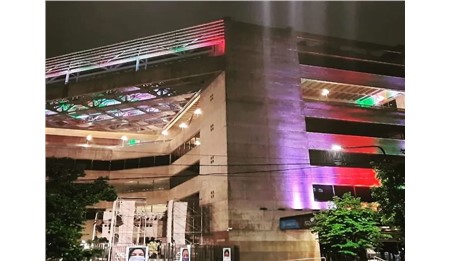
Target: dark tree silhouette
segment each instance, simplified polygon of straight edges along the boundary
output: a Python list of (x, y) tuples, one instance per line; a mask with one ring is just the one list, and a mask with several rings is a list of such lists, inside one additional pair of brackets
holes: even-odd
[(74, 166), (72, 159), (66, 158), (60, 159), (47, 160), (46, 171), (46, 256), (47, 260), (58, 260), (62, 258), (65, 261), (73, 261), (88, 260), (93, 253), (89, 251), (84, 251), (80, 245), (83, 225), (85, 218), (86, 207), (101, 201), (113, 201), (118, 197), (113, 187), (107, 183), (107, 178), (99, 178), (92, 182), (82, 182), (77, 179), (85, 175), (84, 169)]

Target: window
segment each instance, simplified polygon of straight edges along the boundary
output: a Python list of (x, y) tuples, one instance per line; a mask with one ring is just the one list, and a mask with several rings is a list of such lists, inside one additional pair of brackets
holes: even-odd
[(349, 192), (353, 196), (361, 198), (361, 202), (375, 202), (371, 195), (371, 188), (369, 187), (356, 186), (336, 185), (325, 185), (313, 184), (313, 188), (314, 198), (315, 201), (322, 202), (331, 201), (334, 196), (342, 197), (345, 193)]
[(331, 201), (333, 196), (334, 196), (333, 190), (333, 186), (331, 185), (313, 185), (314, 200), (320, 202), (322, 202)]

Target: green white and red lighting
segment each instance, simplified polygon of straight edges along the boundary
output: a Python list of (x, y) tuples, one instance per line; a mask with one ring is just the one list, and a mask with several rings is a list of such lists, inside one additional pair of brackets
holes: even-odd
[(54, 79), (61, 76), (65, 76), (65, 83), (67, 83), (72, 75), (83, 73), (101, 68), (107, 68), (113, 66), (118, 66), (135, 62), (136, 64), (136, 70), (138, 70), (140, 61), (150, 59), (154, 60), (169, 55), (178, 55), (183, 52), (190, 51), (207, 47), (214, 47), (215, 55), (222, 55), (225, 51), (224, 20), (220, 20), (212, 22), (152, 36), (145, 37), (111, 45), (50, 58), (46, 60), (46, 79)]

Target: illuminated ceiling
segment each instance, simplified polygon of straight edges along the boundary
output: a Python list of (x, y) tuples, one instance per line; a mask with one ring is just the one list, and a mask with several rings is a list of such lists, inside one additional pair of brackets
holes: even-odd
[(101, 92), (88, 94), (62, 99), (50, 100), (46, 102), (46, 127), (51, 128), (69, 129), (89, 131), (126, 132), (157, 135), (177, 117), (182, 118), (181, 113), (192, 113), (196, 105), (194, 100), (205, 87), (215, 78), (216, 74), (208, 74), (179, 79), (157, 82), (151, 82), (139, 85), (129, 86)]
[[(306, 79), (302, 79), (301, 84), (302, 94), (304, 99), (344, 103), (352, 104), (363, 107), (379, 107), (395, 99), (403, 99), (405, 94), (404, 92), (403, 92), (381, 88), (357, 85), (330, 82)], [(397, 109), (404, 109), (404, 105), (400, 105)]]

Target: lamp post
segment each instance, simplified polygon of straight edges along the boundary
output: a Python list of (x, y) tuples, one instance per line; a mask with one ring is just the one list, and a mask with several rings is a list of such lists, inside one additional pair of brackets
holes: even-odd
[[(353, 146), (343, 147), (337, 144), (333, 144), (331, 149), (336, 152), (342, 151), (344, 149), (348, 149), (348, 150), (352, 149), (367, 148), (376, 148), (380, 150), (382, 152), (383, 156), (383, 161), (386, 161), (386, 157), (387, 155), (385, 151), (381, 146), (375, 145), (369, 145), (357, 146)], [(341, 157), (343, 156), (337, 153), (332, 157), (334, 158), (333, 160), (336, 165), (340, 165), (342, 164), (342, 160)]]

